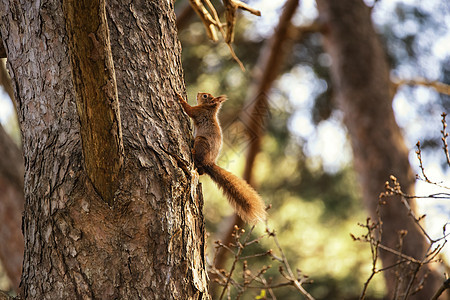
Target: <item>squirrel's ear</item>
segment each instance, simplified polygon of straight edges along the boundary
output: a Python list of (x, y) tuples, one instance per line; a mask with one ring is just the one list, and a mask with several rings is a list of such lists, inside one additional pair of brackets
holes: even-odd
[(225, 102), (227, 100), (227, 96), (226, 95), (223, 95), (216, 97), (215, 100), (220, 103)]

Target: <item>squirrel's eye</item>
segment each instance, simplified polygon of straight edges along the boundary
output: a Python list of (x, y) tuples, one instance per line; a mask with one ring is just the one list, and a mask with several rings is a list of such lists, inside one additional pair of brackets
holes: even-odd
[(208, 98), (207, 94), (203, 94), (202, 97), (203, 99), (207, 99)]

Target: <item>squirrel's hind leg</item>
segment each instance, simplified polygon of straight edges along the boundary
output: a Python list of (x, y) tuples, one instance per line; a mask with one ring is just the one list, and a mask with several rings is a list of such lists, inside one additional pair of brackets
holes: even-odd
[(197, 136), (195, 139), (194, 143), (194, 147), (193, 152), (192, 150), (195, 165), (200, 176), (201, 175), (205, 173), (202, 167), (203, 166), (209, 163), (210, 163), (208, 159), (209, 155), (211, 152), (211, 148), (208, 142), (207, 138), (206, 138), (202, 136)]

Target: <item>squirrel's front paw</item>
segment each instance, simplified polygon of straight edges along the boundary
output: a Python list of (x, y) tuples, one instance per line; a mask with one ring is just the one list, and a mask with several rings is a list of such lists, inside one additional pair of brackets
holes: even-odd
[(179, 100), (179, 101), (184, 102), (185, 102), (184, 98), (177, 92), (175, 92)]

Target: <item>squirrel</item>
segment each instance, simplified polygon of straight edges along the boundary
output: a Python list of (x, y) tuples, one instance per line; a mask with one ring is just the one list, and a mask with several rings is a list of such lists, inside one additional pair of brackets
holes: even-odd
[(215, 163), (220, 152), (222, 144), (222, 131), (217, 116), (223, 102), (227, 100), (225, 95), (214, 97), (208, 93), (197, 93), (197, 106), (192, 106), (187, 103), (180, 94), (177, 93), (178, 98), (186, 114), (193, 119), (195, 132), (194, 147), (192, 151), (195, 165), (200, 176), (205, 173), (221, 188), (238, 215), (246, 222), (253, 223), (265, 220), (266, 216), (265, 205), (258, 193), (244, 180), (220, 167)]

